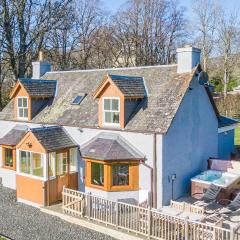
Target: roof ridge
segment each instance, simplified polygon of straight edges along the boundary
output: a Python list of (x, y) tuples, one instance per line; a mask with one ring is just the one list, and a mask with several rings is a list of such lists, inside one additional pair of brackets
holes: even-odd
[(117, 68), (113, 68), (97, 69), (89, 69), (81, 70), (83, 69), (76, 70), (60, 71), (54, 71), (48, 72), (45, 74), (58, 73), (64, 73), (85, 72), (89, 72), (106, 71), (111, 71), (128, 70), (142, 69), (157, 68), (163, 68), (174, 67), (178, 65), (176, 64), (171, 64), (167, 65), (159, 65), (145, 66), (129, 67)]

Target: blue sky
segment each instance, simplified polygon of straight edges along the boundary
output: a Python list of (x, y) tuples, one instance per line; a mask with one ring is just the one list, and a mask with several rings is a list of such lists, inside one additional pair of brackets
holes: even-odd
[[(112, 12), (115, 12), (123, 3), (124, 5), (125, 0), (102, 0), (103, 3), (106, 10), (108, 10)], [(224, 9), (230, 10), (233, 9), (236, 11), (240, 11), (240, 0), (217, 0), (220, 2)], [(190, 15), (191, 8), (192, 4), (192, 0), (179, 0), (181, 4), (182, 5), (186, 7), (189, 15)]]

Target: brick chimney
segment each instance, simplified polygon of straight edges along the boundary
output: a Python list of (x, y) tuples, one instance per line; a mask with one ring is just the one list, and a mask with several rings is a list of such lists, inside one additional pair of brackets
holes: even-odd
[(39, 61), (33, 62), (32, 63), (33, 70), (32, 71), (32, 78), (35, 79), (39, 79), (47, 72), (51, 71), (51, 64), (48, 62), (43, 60), (43, 54), (41, 50), (39, 53)]
[(180, 49), (179, 47), (177, 50), (177, 73), (186, 73), (191, 72), (194, 67), (201, 62), (200, 61), (201, 50), (197, 48), (188, 45)]

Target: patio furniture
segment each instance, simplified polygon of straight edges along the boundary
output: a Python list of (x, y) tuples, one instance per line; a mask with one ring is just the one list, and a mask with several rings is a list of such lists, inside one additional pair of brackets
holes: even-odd
[[(217, 186), (213, 184), (210, 185), (210, 186), (203, 195), (201, 199), (193, 204), (196, 204), (194, 205), (201, 206), (205, 206), (216, 201), (217, 197), (219, 194), (221, 190), (221, 187)], [(199, 194), (203, 194), (201, 193), (196, 193), (193, 195)]]
[(223, 214), (228, 214), (233, 213), (238, 210), (240, 209), (240, 193), (238, 193), (234, 199), (232, 201), (227, 199), (223, 199), (219, 201), (220, 204), (224, 202), (224, 203), (229, 202), (229, 203), (226, 207), (219, 210), (218, 213)]

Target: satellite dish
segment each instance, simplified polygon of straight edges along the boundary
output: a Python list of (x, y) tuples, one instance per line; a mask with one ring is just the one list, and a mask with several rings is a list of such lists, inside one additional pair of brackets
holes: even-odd
[(207, 73), (203, 71), (201, 71), (198, 76), (198, 80), (200, 85), (203, 85), (207, 83), (209, 78)]

